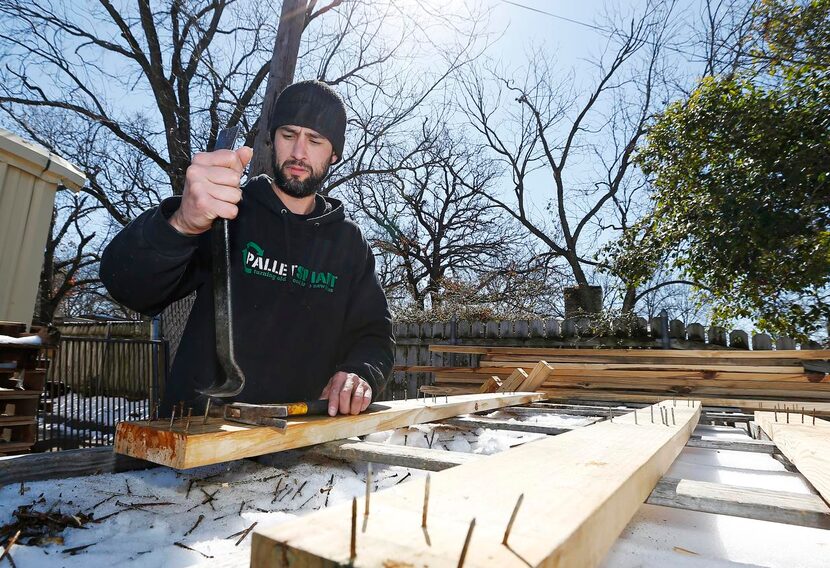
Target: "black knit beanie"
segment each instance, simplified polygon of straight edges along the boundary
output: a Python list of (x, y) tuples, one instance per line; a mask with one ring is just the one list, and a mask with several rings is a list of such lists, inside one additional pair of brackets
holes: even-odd
[(342, 98), (328, 85), (315, 79), (295, 83), (287, 87), (280, 93), (271, 116), (269, 127), (272, 142), (277, 128), (287, 125), (293, 125), (312, 129), (329, 140), (339, 161), (342, 156), (345, 138), (346, 112)]

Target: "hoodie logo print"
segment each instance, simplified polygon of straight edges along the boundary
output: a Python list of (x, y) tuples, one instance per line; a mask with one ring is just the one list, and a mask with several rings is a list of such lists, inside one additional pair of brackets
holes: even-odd
[(242, 250), (244, 273), (250, 275), (267, 278), (274, 281), (287, 282), (291, 275), (293, 284), (314, 289), (320, 289), (330, 293), (334, 291), (337, 281), (339, 277), (330, 272), (313, 271), (301, 265), (291, 265), (266, 256), (263, 248), (251, 240)]

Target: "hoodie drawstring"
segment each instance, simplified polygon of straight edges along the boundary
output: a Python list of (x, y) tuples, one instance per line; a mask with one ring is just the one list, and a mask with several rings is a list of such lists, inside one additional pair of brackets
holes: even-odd
[(289, 226), (290, 219), (289, 218), (287, 209), (283, 208), (281, 211), (283, 218), (284, 236), (286, 249), (286, 261), (289, 267), (289, 293), (294, 293), (294, 284), (295, 270), (291, 252), (291, 244)]

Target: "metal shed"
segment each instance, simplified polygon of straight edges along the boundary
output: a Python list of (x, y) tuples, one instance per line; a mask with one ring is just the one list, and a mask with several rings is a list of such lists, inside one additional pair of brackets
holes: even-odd
[(0, 320), (30, 323), (32, 317), (56, 192), (59, 184), (77, 193), (87, 179), (78, 169), (65, 160), (7, 130), (0, 128)]

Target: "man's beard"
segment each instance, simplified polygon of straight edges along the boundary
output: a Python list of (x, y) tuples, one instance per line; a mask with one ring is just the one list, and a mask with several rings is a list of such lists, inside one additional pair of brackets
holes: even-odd
[(305, 165), (293, 160), (286, 160), (279, 168), (275, 155), (272, 155), (272, 162), (275, 178), (276, 185), (287, 194), (296, 198), (303, 198), (315, 194), (322, 186), (324, 180), (328, 174), (329, 166), (325, 167), (324, 171), (316, 176), (313, 168), (309, 168), (309, 175), (304, 181), (294, 177), (285, 174), (284, 169), (293, 165), (295, 166), (306, 167)]

